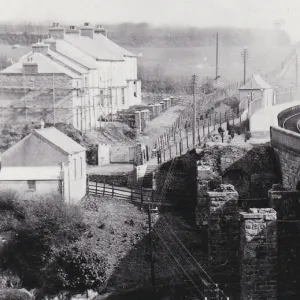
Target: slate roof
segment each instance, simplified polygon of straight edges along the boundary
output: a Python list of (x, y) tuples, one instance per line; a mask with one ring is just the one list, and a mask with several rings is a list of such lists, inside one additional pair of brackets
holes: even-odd
[(102, 34), (98, 34), (94, 33), (94, 40), (98, 43), (100, 47), (105, 47), (109, 52), (114, 53), (118, 55), (122, 55), (132, 57), (137, 57), (137, 55), (131, 52), (115, 43), (111, 40)]
[[(97, 69), (97, 67), (95, 59), (88, 54), (83, 51), (65, 40), (56, 40), (56, 52), (57, 52), (63, 55), (67, 58), (71, 59), (84, 66), (90, 69)], [(65, 37), (69, 36), (70, 35), (65, 35)]]
[(16, 63), (0, 71), (0, 74), (23, 74), (23, 62), (27, 62), (27, 58), (29, 58), (33, 60), (30, 62), (36, 62), (38, 65), (38, 74), (65, 74), (72, 78), (80, 78), (79, 74), (70, 70), (69, 68), (64, 67), (60, 64), (52, 60), (48, 57), (43, 54), (39, 53), (34, 53), (30, 52), (20, 60)]
[(99, 42), (99, 39), (93, 39), (89, 37), (76, 35), (72, 35), (66, 34), (64, 40), (69, 43), (76, 47), (85, 53), (90, 55), (94, 58), (98, 60), (117, 61), (124, 61), (124, 56), (120, 53), (114, 53), (109, 51), (104, 45)]
[(63, 151), (64, 152), (68, 154), (73, 154), (81, 152), (86, 150), (86, 149), (66, 135), (54, 127), (50, 127), (46, 128), (40, 129), (35, 129), (33, 133), (34, 134), (38, 136), (43, 138)]
[(253, 75), (248, 83), (245, 83), (247, 84), (243, 86), (238, 90), (245, 90), (270, 89), (272, 88), (269, 84), (265, 82), (259, 74), (255, 74), (257, 75)]

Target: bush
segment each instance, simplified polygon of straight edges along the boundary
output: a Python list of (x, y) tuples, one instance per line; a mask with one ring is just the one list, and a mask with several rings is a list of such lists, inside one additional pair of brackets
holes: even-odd
[(11, 194), (7, 193), (0, 197), (0, 208), (5, 211), (11, 213), (10, 229), (12, 232), (11, 237), (5, 244), (1, 250), (0, 261), (0, 266), (2, 270), (7, 270), (19, 277), (24, 287), (28, 289), (38, 288), (44, 286), (44, 277), (58, 250), (79, 240), (88, 227), (84, 221), (81, 212), (78, 207), (66, 204), (58, 197), (54, 195), (28, 200), (21, 198), (14, 200)]
[(29, 294), (22, 290), (16, 289), (4, 289), (0, 290), (0, 300), (31, 300), (32, 298)]

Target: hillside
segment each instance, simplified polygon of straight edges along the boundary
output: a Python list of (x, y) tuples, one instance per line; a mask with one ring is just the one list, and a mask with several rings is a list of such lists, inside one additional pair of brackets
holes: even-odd
[[(288, 35), (285, 31), (277, 29), (268, 30), (256, 29), (247, 29), (224, 27), (201, 28), (193, 27), (153, 26), (147, 23), (122, 23), (120, 24), (103, 24), (108, 30), (109, 37), (120, 45), (132, 47), (193, 47), (210, 46), (215, 45), (215, 38), (216, 32), (219, 32), (219, 42), (220, 46), (238, 46), (242, 47), (246, 45), (261, 44), (266, 44), (276, 46), (290, 44), (290, 39)], [(48, 31), (48, 24), (0, 24), (0, 43), (13, 45), (14, 44), (28, 45), (47, 35)], [(60, 24), (66, 28), (71, 24)], [(83, 24), (76, 24), (75, 25), (80, 26)]]

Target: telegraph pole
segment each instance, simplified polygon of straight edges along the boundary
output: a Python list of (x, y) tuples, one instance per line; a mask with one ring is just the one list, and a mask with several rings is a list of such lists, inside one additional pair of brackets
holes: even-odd
[(295, 68), (296, 72), (295, 77), (295, 86), (297, 90), (298, 87), (298, 56), (296, 52), (295, 63)]
[(218, 80), (218, 73), (219, 69), (218, 64), (219, 48), (219, 40), (218, 31), (216, 34), (216, 78), (215, 76), (216, 80), (216, 84)]
[(241, 53), (242, 59), (243, 59), (244, 69), (244, 86), (246, 83), (246, 73), (247, 61), (249, 57), (249, 52), (247, 48), (244, 48)]
[(196, 109), (196, 80), (196, 76), (195, 73), (192, 77), (193, 93), (193, 137), (193, 146), (196, 146), (196, 114), (197, 116)]
[(55, 114), (55, 89), (54, 78), (54, 74), (53, 72), (52, 83), (52, 87), (53, 93), (52, 97), (53, 107), (53, 126), (55, 126), (56, 117)]
[(151, 214), (151, 208), (149, 203), (148, 210), (148, 219), (149, 227), (148, 225), (149, 231), (149, 245), (150, 255), (151, 273), (151, 282), (153, 289), (155, 286), (155, 280), (154, 263), (153, 251), (152, 242), (152, 226), (151, 221), (152, 223)]

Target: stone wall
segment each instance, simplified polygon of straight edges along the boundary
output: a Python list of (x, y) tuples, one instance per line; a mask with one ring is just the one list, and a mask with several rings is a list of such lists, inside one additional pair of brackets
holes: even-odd
[(300, 195), (300, 191), (287, 191), (278, 186), (274, 186), (269, 192), (270, 204), (277, 212), (277, 233), (278, 261), (277, 265), (278, 283), (278, 299), (283, 300), (294, 300), (299, 299), (300, 289), (299, 283), (300, 281), (300, 207), (299, 203)]
[[(52, 74), (46, 75), (47, 74), (30, 75), (26, 75), (25, 77), (21, 74), (0, 74), (0, 81), (4, 88), (11, 87), (18, 88), (22, 88), (24, 85), (33, 89), (36, 88), (40, 88), (47, 89), (45, 88), (53, 89), (53, 78)], [(56, 74), (54, 77), (54, 85), (56, 89), (72, 89), (72, 80), (69, 76), (65, 75)]]
[(281, 181), (281, 175), (278, 166), (276, 154), (272, 148), (268, 145), (252, 147), (241, 147), (232, 145), (222, 146), (209, 146), (205, 151), (202, 161), (206, 162), (211, 166), (212, 170), (222, 176), (223, 183), (235, 185), (234, 186), (239, 194), (240, 199), (261, 198), (268, 198), (268, 190), (273, 186), (271, 185)]
[(276, 214), (275, 210), (269, 208), (261, 209), (252, 208), (249, 212), (244, 212), (240, 213), (241, 218), (240, 241), (240, 272), (241, 300), (255, 299), (256, 300), (277, 300), (277, 270), (276, 266), (277, 262), (277, 241), (276, 218)]
[(300, 138), (299, 134), (290, 131), (282, 128), (276, 127), (271, 127), (271, 143), (274, 149), (278, 156), (280, 162), (280, 166), (282, 175), (282, 181), (283, 187), (289, 190), (297, 189), (297, 186), (300, 179)]
[(239, 247), (239, 219), (238, 198), (238, 194), (231, 185), (221, 185), (221, 187), (215, 191), (208, 191), (207, 194), (209, 207), (208, 224), (208, 243), (209, 271), (214, 281), (218, 283), (227, 296), (235, 298), (232, 299), (238, 299), (239, 289), (239, 275), (238, 271), (239, 267), (238, 255)]

